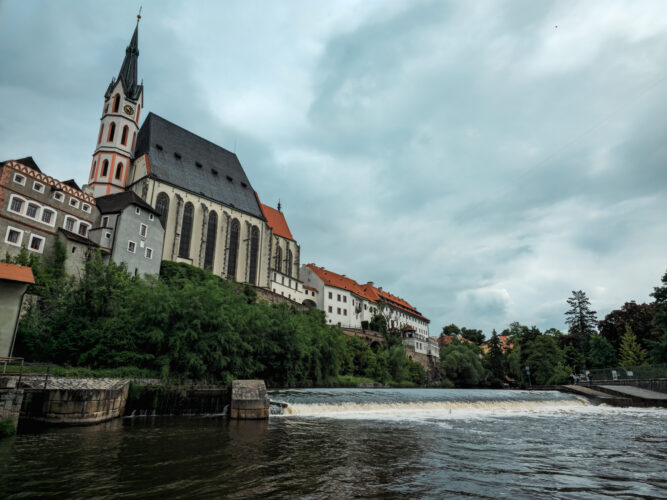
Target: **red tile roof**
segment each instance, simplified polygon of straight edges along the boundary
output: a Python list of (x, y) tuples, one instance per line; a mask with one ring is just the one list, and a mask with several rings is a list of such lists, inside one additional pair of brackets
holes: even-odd
[(35, 282), (31, 267), (22, 266), (5, 263), (0, 263), (0, 279), (9, 281), (13, 281), (34, 284)]
[(470, 340), (465, 338), (460, 335), (445, 335), (440, 337), (437, 340), (439, 345), (448, 345), (452, 343), (455, 339), (459, 341), (460, 342), (466, 342), (471, 344), (475, 343), (471, 341)]
[(275, 209), (264, 204), (260, 203), (260, 206), (263, 214), (266, 219), (269, 226), (273, 231), (275, 235), (292, 240), (294, 240), (283, 213)]
[(313, 287), (307, 285), (303, 285), (303, 288), (309, 290), (317, 292), (317, 289)]
[(354, 280), (317, 266), (313, 264), (306, 264), (326, 285), (346, 290), (351, 292), (376, 304), (379, 300), (383, 299), (394, 308), (402, 310), (412, 315), (429, 322), (418, 310), (402, 299), (373, 286), (371, 282), (361, 285)]

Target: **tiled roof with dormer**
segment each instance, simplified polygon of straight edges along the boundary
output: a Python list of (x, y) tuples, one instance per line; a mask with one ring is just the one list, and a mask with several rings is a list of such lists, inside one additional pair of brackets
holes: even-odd
[(260, 206), (268, 225), (272, 230), (275, 235), (291, 240), (294, 240), (286, 220), (282, 212), (266, 205), (260, 202)]

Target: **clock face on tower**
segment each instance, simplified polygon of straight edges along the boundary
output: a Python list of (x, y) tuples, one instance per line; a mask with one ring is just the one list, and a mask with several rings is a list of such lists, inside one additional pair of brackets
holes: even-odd
[(133, 107), (129, 105), (125, 105), (123, 109), (126, 114), (129, 115), (133, 115), (134, 111), (134, 109)]

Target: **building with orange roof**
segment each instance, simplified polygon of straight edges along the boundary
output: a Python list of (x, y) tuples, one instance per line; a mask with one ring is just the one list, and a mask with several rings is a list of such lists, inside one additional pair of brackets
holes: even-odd
[[(510, 336), (500, 335), (497, 337), (500, 341), (501, 351), (505, 352), (513, 349), (514, 345)], [(490, 349), (489, 345), (490, 339), (482, 343), (480, 347), (484, 354), (488, 353)]]
[(0, 357), (9, 357), (12, 353), (16, 330), (24, 295), (28, 286), (34, 283), (34, 278), (31, 268), (22, 266), (5, 263), (0, 263)]
[(299, 278), (300, 248), (293, 236), (279, 202), (277, 209), (260, 202), (260, 207), (268, 228), (268, 258), (270, 267), (268, 287), (275, 293), (294, 301), (314, 307), (317, 291), (310, 287), (306, 289)]
[(300, 276), (305, 285), (316, 290), (315, 305), (326, 313), (327, 323), (345, 328), (360, 329), (370, 322), (376, 314), (381, 314), (387, 319), (388, 327), (400, 330), (403, 334), (404, 344), (417, 353), (429, 356), (439, 356), (437, 346), (429, 340), (429, 320), (425, 317), (413, 306), (403, 299), (386, 291), (381, 287), (376, 287), (372, 281), (362, 284), (350, 278), (311, 263), (301, 267)]

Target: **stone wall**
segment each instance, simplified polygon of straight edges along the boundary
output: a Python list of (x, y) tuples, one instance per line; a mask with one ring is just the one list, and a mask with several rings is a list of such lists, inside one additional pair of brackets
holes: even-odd
[(44, 378), (32, 381), (28, 379), (24, 381), (26, 386), (21, 414), (21, 419), (37, 422), (53, 424), (78, 425), (85, 425), (98, 423), (122, 416), (124, 412), (129, 388), (129, 382), (125, 380), (109, 379), (66, 379), (54, 378), (49, 380), (44, 388)]
[(22, 389), (17, 389), (16, 384), (18, 377), (2, 377), (0, 380), (0, 420), (8, 418), (11, 419), (15, 430), (18, 425), (24, 393)]
[(413, 361), (417, 362), (423, 366), (426, 371), (430, 383), (431, 382), (439, 378), (439, 373), (437, 363), (438, 360), (433, 356), (429, 356), (425, 354), (417, 352), (410, 348), (410, 346), (406, 346), (406, 352), (409, 358)]
[(253, 285), (253, 289), (257, 292), (258, 300), (261, 300), (270, 304), (277, 304), (284, 303), (289, 305), (293, 307), (298, 310), (303, 311), (310, 309), (306, 306), (298, 303), (283, 296), (273, 292), (267, 289), (254, 286)]

